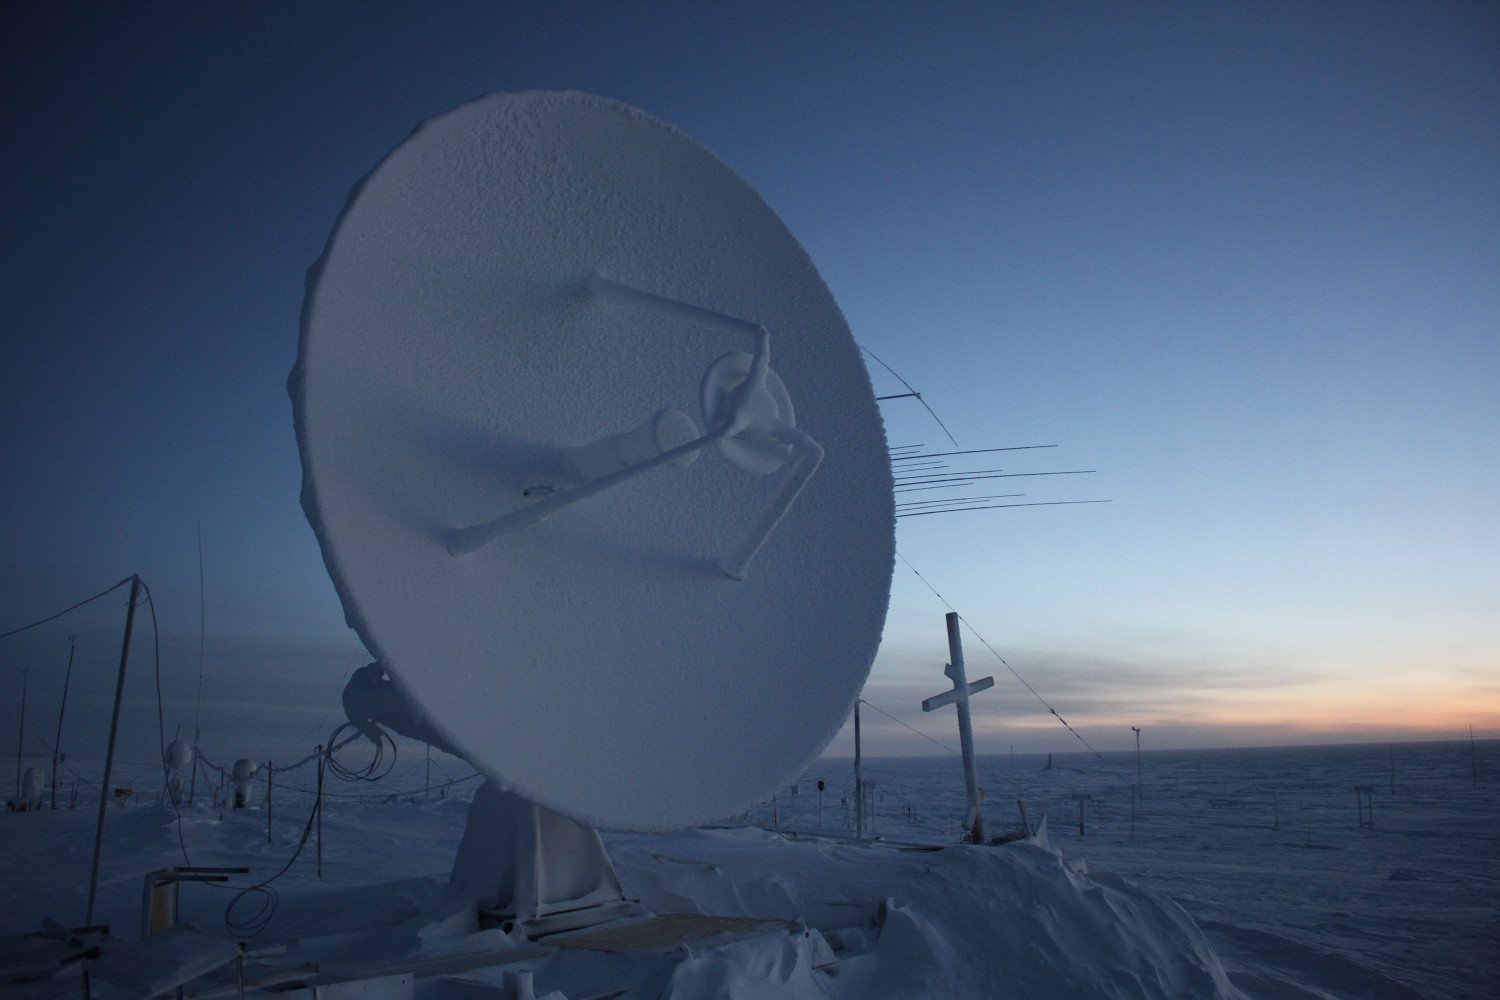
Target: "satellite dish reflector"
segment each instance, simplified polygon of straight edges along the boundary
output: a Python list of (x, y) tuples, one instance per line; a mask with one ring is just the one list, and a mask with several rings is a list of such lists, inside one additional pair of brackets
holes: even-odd
[(746, 182), (685, 135), (626, 105), (574, 92), (488, 96), (425, 123), (356, 188), (308, 282), (298, 361), (289, 381), (304, 472), (303, 502), (351, 625), (429, 725), (502, 788), (587, 825), (660, 830), (710, 821), (747, 808), (790, 779), (834, 737), (853, 705), (880, 642), (894, 555), (892, 482), (882, 424), (859, 352), (831, 295), (793, 236)]

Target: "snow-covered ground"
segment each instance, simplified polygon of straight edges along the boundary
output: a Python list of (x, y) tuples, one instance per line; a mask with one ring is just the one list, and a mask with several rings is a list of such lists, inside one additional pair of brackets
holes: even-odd
[[(820, 778), (824, 828), (847, 832), (850, 762), (824, 759), (747, 819), (775, 830), (740, 827), (664, 835), (610, 834), (606, 838), (626, 888), (656, 910), (805, 920), (819, 936), (776, 935), (666, 956), (587, 962), (578, 953), (533, 962), (539, 989), (561, 989), (568, 998), (608, 994), (607, 982), (634, 978), (632, 996), (1005, 997), (1047, 996), (1452, 997), (1492, 997), (1500, 975), (1499, 743), (1486, 742), (1472, 764), (1467, 743), (1146, 754), (1132, 822), (1134, 755), (1057, 755), (1050, 770), (1038, 756), (982, 759), (989, 833), (1015, 826), (1014, 798), (1024, 798), (1033, 823), (1046, 814), (1053, 853), (1025, 845), (912, 853), (890, 842), (952, 843), (962, 808), (961, 770), (951, 757), (867, 760), (879, 846), (792, 837), (787, 831), (817, 828)], [(275, 887), (280, 903), (253, 947), (359, 926), (389, 925), (441, 906), (439, 888), (462, 830), (471, 780), (424, 799), (423, 761), (409, 754), (396, 773), (376, 785), (332, 783), (322, 828), (322, 879), (317, 876), (317, 833)], [(275, 873), (294, 852), (309, 817), (311, 767), (279, 779), (270, 842), (262, 809), (219, 812), (202, 800), (184, 813), (180, 842), (174, 812), (152, 804), (111, 808), (97, 918), (127, 941), (138, 933), (143, 873), (182, 862), (183, 845), (196, 865), (248, 865), (254, 882)], [(81, 807), (0, 817), (6, 876), (0, 890), (0, 935), (36, 930), (47, 915), (74, 926), (83, 920), (94, 811)], [(182, 892), (182, 917), (226, 939), (225, 908), (234, 894), (211, 885), (186, 885)], [(427, 996), (469, 995), (502, 982), (498, 970), (420, 981)], [(387, 933), (363, 948), (393, 959), (413, 943)], [(1358, 825), (1355, 785), (1371, 787), (1375, 826)], [(826, 961), (820, 940), (838, 949), (839, 976), (815, 969)], [(1075, 793), (1091, 794), (1084, 835), (1078, 833)], [(232, 914), (243, 921), (266, 903), (251, 895)], [(880, 912), (880, 931), (833, 930), (867, 925)], [(447, 774), (462, 777), (463, 765), (444, 759)]]

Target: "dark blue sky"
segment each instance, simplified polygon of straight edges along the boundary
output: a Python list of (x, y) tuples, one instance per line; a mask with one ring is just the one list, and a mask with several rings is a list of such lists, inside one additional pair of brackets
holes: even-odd
[[(1058, 442), (1057, 451), (1005, 460), (1009, 469), (1100, 468), (1090, 481), (1032, 480), (1029, 500), (1113, 497), (1113, 505), (956, 515), (902, 522), (899, 547), (1098, 746), (1126, 745), (1134, 722), (1180, 744), (1457, 732), (1471, 722), (1500, 727), (1500, 418), (1500, 17), (1492, 4), (748, 4), (733, 12), (702, 4), (8, 4), (0, 16), (4, 331), (0, 628), (42, 616), (133, 571), (153, 585), (165, 635), (169, 727), (189, 718), (198, 652), (197, 528), (206, 544), (208, 697), (229, 728), (255, 716), (229, 705), (267, 697), (313, 729), (362, 655), (342, 616), (297, 501), (300, 474), (284, 382), (294, 356), (303, 281), (352, 185), (420, 121), (487, 91), (571, 87), (616, 97), (686, 130), (752, 182), (810, 250), (861, 341), (921, 388), (965, 447)], [(889, 627), (869, 697), (905, 715), (941, 676), (943, 606), (900, 566)], [(1002, 680), (979, 722), (981, 745), (1066, 749), (1071, 740), (993, 660)], [(0, 647), (0, 686), (59, 667), (70, 627)], [(919, 409), (885, 404), (894, 444), (942, 441)], [(115, 654), (99, 639), (101, 677)]]

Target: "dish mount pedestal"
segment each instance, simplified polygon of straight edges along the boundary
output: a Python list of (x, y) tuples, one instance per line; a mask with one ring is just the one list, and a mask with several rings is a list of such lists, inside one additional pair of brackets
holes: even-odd
[(597, 831), (496, 787), (488, 778), (475, 794), (449, 883), (449, 895), (474, 899), (482, 912), (517, 922), (531, 939), (644, 913), (638, 903), (627, 899)]
[[(480, 911), (502, 921), (515, 921), (530, 938), (591, 926), (644, 912), (636, 902), (627, 899), (597, 831), (498, 787), (487, 777), (474, 796), (449, 883), (449, 896), (473, 901)], [(382, 727), (427, 744), (453, 756), (464, 758), (439, 731), (426, 722), (398, 685), (388, 678), (378, 662), (355, 671), (345, 686), (341, 701), (350, 724), (378, 743)]]

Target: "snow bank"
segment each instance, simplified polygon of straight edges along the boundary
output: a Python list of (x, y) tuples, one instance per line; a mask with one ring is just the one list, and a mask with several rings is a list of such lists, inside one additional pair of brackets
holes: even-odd
[[(1185, 911), (1166, 898), (1113, 875), (1070, 871), (1058, 853), (1025, 843), (998, 848), (958, 846), (927, 852), (848, 842), (794, 843), (760, 830), (687, 831), (669, 838), (621, 840), (611, 850), (626, 889), (660, 912), (693, 908), (726, 915), (805, 920), (823, 929), (834, 943), (846, 944), (837, 976), (813, 977), (820, 996), (856, 998), (937, 997), (1204, 998), (1239, 997), (1206, 939)], [(769, 992), (746, 992), (744, 962), (714, 979), (715, 962), (703, 962), (683, 974), (695, 989), (679, 996), (782, 996), (770, 988), (805, 985), (796, 964), (784, 953), (774, 962), (763, 956), (759, 980)], [(862, 934), (858, 927), (872, 915), (883, 922), (877, 933)]]

